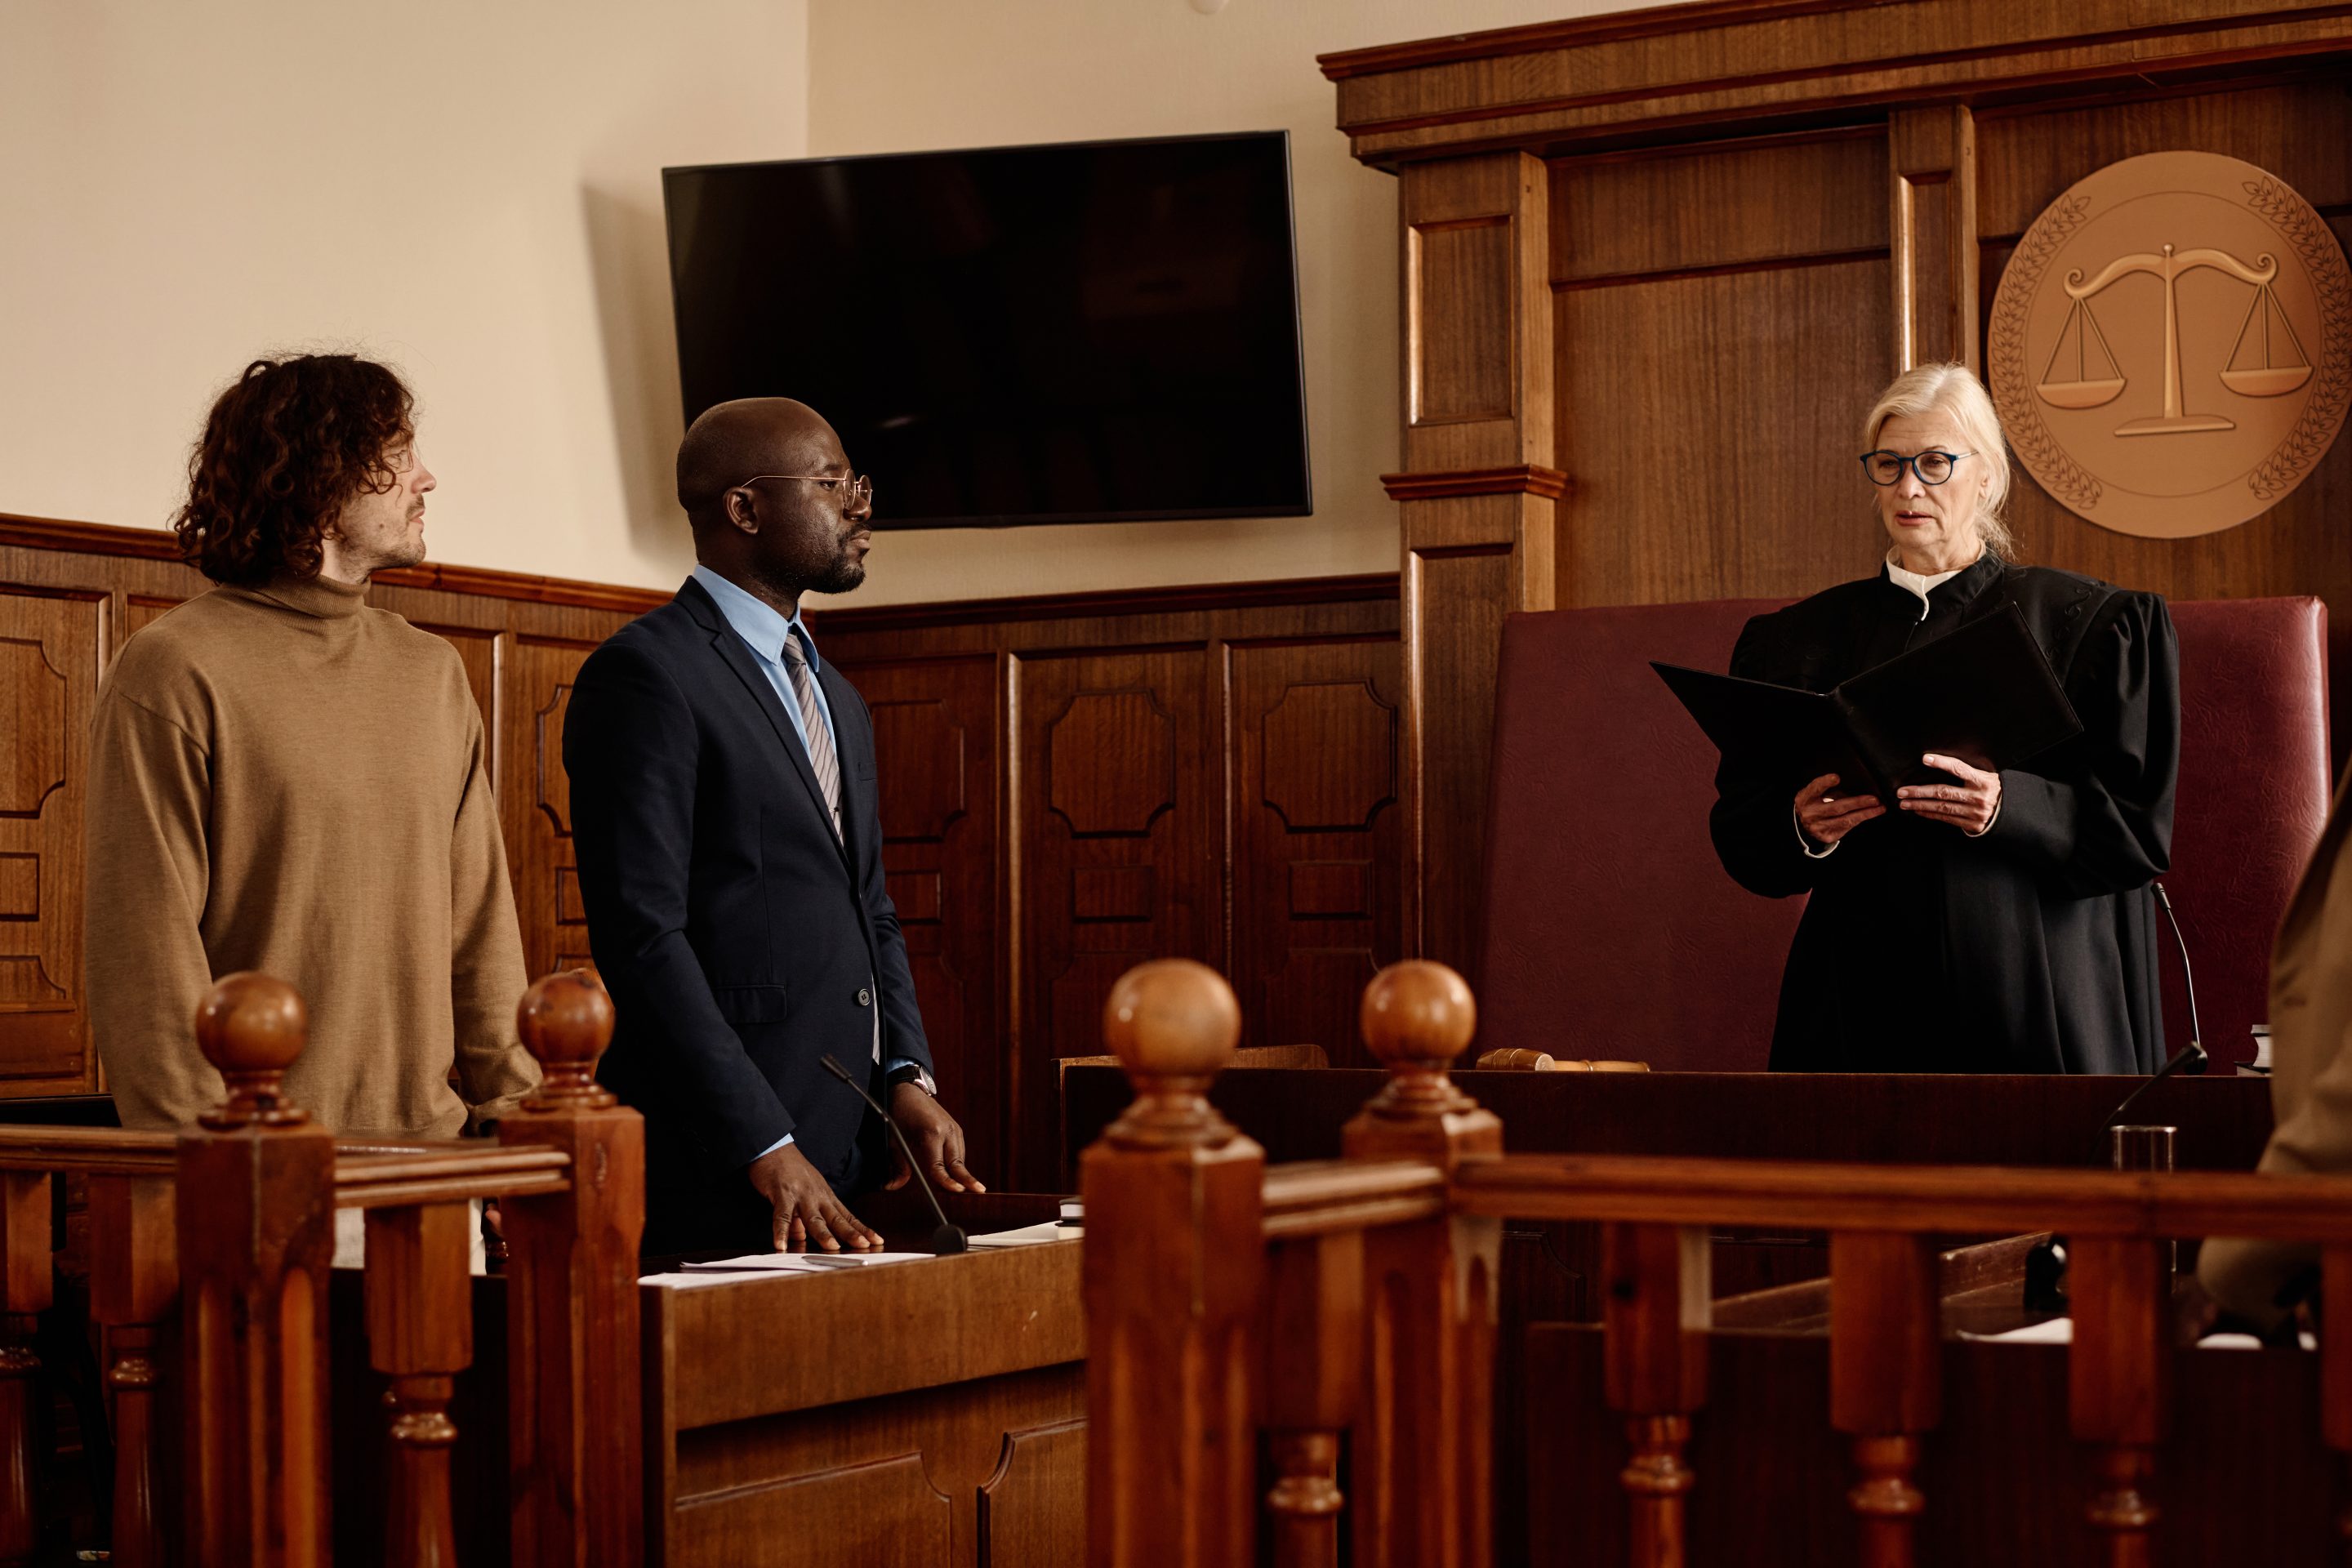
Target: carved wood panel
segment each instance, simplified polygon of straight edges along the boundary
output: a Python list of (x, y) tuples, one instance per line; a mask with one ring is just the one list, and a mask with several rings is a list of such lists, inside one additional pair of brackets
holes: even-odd
[(1054, 1126), (1052, 1059), (1099, 1052), (1099, 1013), (1111, 984), (1125, 969), (1151, 957), (1185, 956), (1221, 965), (1223, 892), (1212, 823), (1213, 721), (1205, 703), (1206, 649), (1192, 647), (1143, 652), (1091, 649), (1016, 662), (1019, 773), (1013, 814), (1024, 846), (1017, 874), (1022, 940), (1020, 1033), (1024, 1041), (1021, 1116), (1029, 1133)]
[(593, 641), (525, 636), (512, 638), (502, 672), (499, 723), (507, 776), (499, 782), (500, 807), (529, 973), (535, 975), (591, 963), (588, 930), (572, 873), (574, 862), (569, 812), (569, 789), (562, 761), (562, 721), (575, 674), (595, 645)]
[(987, 1183), (1003, 1182), (1004, 1055), (1000, 1031), (999, 883), (996, 858), (1000, 760), (993, 656), (966, 658), (836, 665), (861, 691), (874, 718), (887, 888), (899, 916), (924, 1026), (933, 1052), (943, 1102), (966, 1131), (969, 1165)]
[(954, 1562), (951, 1501), (931, 1488), (919, 1453), (845, 1467), (778, 1482), (747, 1487), (679, 1504), (671, 1531), (669, 1561), (681, 1564), (757, 1563), (762, 1568), (838, 1568), (842, 1563), (871, 1564), (877, 1568), (950, 1568)]
[(122, 637), (126, 639), (184, 600), (177, 598), (151, 595), (132, 595), (125, 598)]
[[(1371, 962), (1401, 952), (1400, 659), (1393, 581), (1242, 586), (1161, 594), (825, 612), (818, 636), (876, 710), (891, 889), (917, 955), (932, 918), (962, 988), (960, 1028), (948, 1026), (918, 959), (919, 990), (951, 1109), (959, 1107), (949, 1039), (965, 1039), (974, 1115), (957, 1110), (976, 1149), (992, 1068), (1003, 1170), (1017, 1186), (1041, 1191), (1060, 1182), (1056, 1058), (1097, 1053), (1099, 1008), (1115, 976), (1141, 958), (1185, 954), (1228, 968), (1244, 1005), (1245, 1038), (1261, 1044), (1314, 1040), (1341, 1057), (1354, 1047), (1356, 994)], [(962, 729), (961, 752), (943, 742), (950, 723)]]
[(494, 789), (499, 785), (499, 733), (497, 726), (497, 678), (500, 634), (498, 630), (416, 623), (419, 628), (441, 637), (457, 650), (464, 666), (467, 685), (482, 719), (489, 754), (486, 759)]
[(1082, 1568), (1085, 1559), (1085, 1510), (1068, 1506), (1071, 1499), (1084, 1496), (1086, 1426), (1082, 1420), (1006, 1433), (1000, 1468), (979, 1490), (980, 1568)]
[(88, 1024), (82, 1009), (81, 859), (87, 738), (97, 679), (104, 595), (58, 595), (14, 584), (0, 586), (0, 1075), (16, 1093), (81, 1088), (88, 1072)]
[(1322, 1043), (1334, 1065), (1375, 1065), (1364, 1055), (1355, 1022), (1362, 987), (1379, 966), (1402, 956), (1401, 667), (1401, 649), (1389, 639), (1315, 644), (1239, 645), (1231, 649), (1230, 753), (1235, 761), (1233, 801), (1234, 900), (1232, 977), (1263, 1044)]

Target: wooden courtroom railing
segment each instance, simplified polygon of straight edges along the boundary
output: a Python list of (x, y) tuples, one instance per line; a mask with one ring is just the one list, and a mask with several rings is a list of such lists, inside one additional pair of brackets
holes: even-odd
[[(306, 1010), (291, 988), (262, 975), (231, 975), (214, 987), (196, 1016), (198, 1045), (224, 1077), (227, 1099), (180, 1134), (0, 1127), (0, 1565), (33, 1562), (41, 1543), (31, 1321), (50, 1302), (50, 1180), (60, 1172), (90, 1179), (91, 1314), (102, 1331), (114, 1440), (111, 1561), (127, 1564), (301, 1565), (331, 1562), (327, 1289), (337, 1207), (366, 1211), (365, 1322), (373, 1365), (387, 1377), (386, 1562), (408, 1566), (457, 1561), (450, 1477), (454, 1381), (471, 1363), (470, 1202), (499, 1198), (508, 1245), (509, 1562), (579, 1568), (643, 1560), (635, 1258), (643, 1213), (642, 1126), (589, 1076), (612, 1031), (612, 1005), (590, 975), (551, 975), (531, 987), (519, 1013), (523, 1041), (546, 1069), (542, 1088), (500, 1124), (499, 1143), (341, 1144), (284, 1096), (284, 1078), (307, 1039)], [(158, 1389), (175, 1379), (184, 1422), (175, 1450), (156, 1419)]]
[[(2352, 1302), (2352, 1179), (2022, 1168), (1879, 1167), (1756, 1161), (1503, 1155), (1499, 1126), (1451, 1083), (1446, 1068), (1474, 1033), (1475, 1005), (1459, 978), (1434, 963), (1400, 963), (1374, 977), (1361, 1009), (1366, 1042), (1391, 1077), (1347, 1131), (1343, 1161), (1273, 1168), (1204, 1099), (1236, 1032), (1237, 1013), (1222, 980), (1199, 965), (1164, 961), (1129, 972), (1108, 1005), (1105, 1032), (1137, 1089), (1129, 1111), (1084, 1154), (1090, 1415), (1089, 1560), (1103, 1568), (1336, 1564), (1345, 1516), (1359, 1565), (1484, 1568), (1488, 1562), (1496, 1228), (1503, 1219), (1598, 1222), (1602, 1228), (1605, 1398), (1625, 1429), (1629, 1561), (1639, 1568), (1680, 1568), (1695, 1475), (1685, 1452), (1706, 1396), (1709, 1229), (1721, 1225), (1811, 1228), (1831, 1234), (1830, 1421), (1849, 1442), (1860, 1562), (1873, 1568), (1910, 1564), (1921, 1510), (1920, 1454), (1941, 1420), (1937, 1237), (2058, 1232), (2071, 1238), (2070, 1421), (2098, 1477), (2083, 1507), (2107, 1564), (2135, 1568), (2155, 1562), (2156, 1458), (2168, 1434), (2174, 1331), (2168, 1251), (2174, 1237), (2221, 1235), (2317, 1241), (2327, 1297)], [(2316, 1362), (2325, 1444), (2352, 1456), (2352, 1310), (2323, 1315)], [(2336, 1527), (2352, 1553), (2352, 1511)]]

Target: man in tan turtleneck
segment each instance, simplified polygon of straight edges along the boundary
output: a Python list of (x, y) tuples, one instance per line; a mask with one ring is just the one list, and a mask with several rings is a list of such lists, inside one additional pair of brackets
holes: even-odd
[(193, 1014), (217, 976), (255, 969), (293, 984), (309, 1005), (310, 1043), (288, 1077), (289, 1096), (341, 1136), (452, 1137), (496, 1119), (537, 1084), (539, 1072), (516, 1039), (515, 1009), (527, 981), (478, 713), (454, 648), (364, 599), (373, 572), (422, 561), (425, 498), (436, 483), (415, 450), (410, 393), (389, 369), (346, 355), (257, 360), (217, 400), (191, 463), (190, 497), (174, 523), (189, 559), (218, 584), (131, 637), (107, 674), (93, 722), (87, 837), (87, 989), (95, 1040), (125, 1127), (174, 1128), (220, 1101), (223, 1085), (194, 1044)]

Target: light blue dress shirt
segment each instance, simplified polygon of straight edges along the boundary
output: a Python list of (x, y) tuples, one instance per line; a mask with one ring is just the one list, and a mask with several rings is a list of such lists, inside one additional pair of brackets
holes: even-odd
[[(808, 663), (817, 706), (839, 759), (838, 734), (821, 680), (816, 679), (821, 665), (817, 650), (797, 611), (789, 621), (766, 602), (699, 563), (690, 574), (712, 597), (729, 626), (742, 641), (776, 693), (806, 757), (807, 733), (784, 656), (787, 637), (798, 637)], [(909, 1058), (894, 1058), (886, 1065), (886, 1071), (894, 1071), (902, 1066), (919, 1066)], [(766, 1154), (794, 1142), (789, 1133), (761, 1152)]]

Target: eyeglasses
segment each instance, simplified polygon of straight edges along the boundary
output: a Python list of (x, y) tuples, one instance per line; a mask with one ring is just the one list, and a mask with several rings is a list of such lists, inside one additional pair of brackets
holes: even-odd
[(1972, 452), (1953, 453), (1932, 448), (1909, 457), (1882, 448), (1861, 455), (1859, 459), (1871, 481), (1880, 486), (1891, 486), (1899, 482), (1906, 465), (1925, 486), (1937, 486), (1948, 481), (1959, 458), (1975, 456)]
[(835, 499), (843, 500), (846, 510), (853, 510), (870, 504), (873, 492), (871, 476), (858, 475), (845, 477), (813, 475), (758, 475), (750, 478), (730, 489), (741, 489), (766, 480), (795, 480), (814, 483)]

